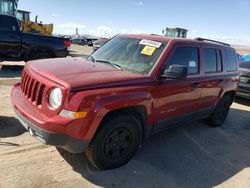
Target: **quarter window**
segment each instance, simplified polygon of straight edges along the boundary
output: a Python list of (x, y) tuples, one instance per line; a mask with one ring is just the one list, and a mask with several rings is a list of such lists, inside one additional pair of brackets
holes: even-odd
[(169, 69), (170, 66), (175, 64), (177, 65), (181, 65), (188, 68), (188, 74), (198, 74), (199, 72), (199, 48), (197, 47), (178, 47), (174, 52), (168, 61), (166, 67), (166, 69)]
[(225, 60), (224, 64), (225, 64), (226, 71), (233, 71), (237, 70), (237, 64), (236, 55), (233, 51), (227, 50), (225, 50)]
[(205, 72), (207, 73), (220, 72), (222, 71), (222, 67), (221, 62), (222, 64), (221, 58), (221, 54), (220, 50), (215, 49), (211, 48), (206, 48), (204, 49), (205, 63)]

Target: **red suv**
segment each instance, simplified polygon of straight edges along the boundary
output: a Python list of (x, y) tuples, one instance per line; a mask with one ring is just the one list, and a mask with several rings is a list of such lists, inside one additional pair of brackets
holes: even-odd
[(118, 35), (87, 58), (71, 58), (40, 60), (27, 63), (24, 69), (21, 82), (15, 85), (11, 93), (14, 109), (22, 125), (34, 136), (44, 143), (57, 146), (73, 153), (85, 152), (88, 158), (95, 167), (102, 169), (108, 169), (118, 167), (129, 161), (136, 152), (143, 139), (152, 134), (190, 122), (205, 118), (210, 126), (219, 126), (224, 122), (234, 98), (239, 79), (236, 51), (230, 45), (215, 41), (199, 38), (193, 40), (170, 38), (154, 35)]

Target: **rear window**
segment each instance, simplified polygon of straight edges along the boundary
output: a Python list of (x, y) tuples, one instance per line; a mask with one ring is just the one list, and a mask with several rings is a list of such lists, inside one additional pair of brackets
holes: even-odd
[(233, 71), (237, 70), (237, 61), (235, 52), (229, 50), (225, 50), (224, 55), (225, 53), (225, 63), (224, 61), (226, 71)]

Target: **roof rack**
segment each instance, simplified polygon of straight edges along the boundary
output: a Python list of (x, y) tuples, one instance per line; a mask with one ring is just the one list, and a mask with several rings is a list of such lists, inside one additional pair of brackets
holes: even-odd
[(230, 46), (230, 44), (221, 42), (219, 41), (209, 39), (203, 38), (195, 38), (194, 40), (202, 41), (206, 41), (220, 44), (227, 46)]

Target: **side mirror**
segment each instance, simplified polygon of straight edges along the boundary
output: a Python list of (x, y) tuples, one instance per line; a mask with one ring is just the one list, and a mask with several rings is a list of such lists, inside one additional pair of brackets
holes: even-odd
[(173, 64), (175, 65), (171, 65), (168, 70), (165, 70), (164, 74), (161, 76), (164, 78), (182, 79), (185, 79), (187, 76), (188, 71), (187, 67), (181, 66), (182, 65), (177, 65)]

